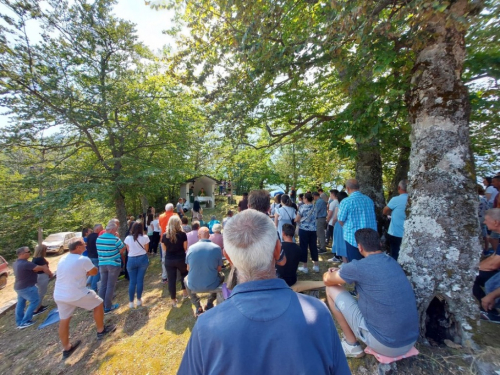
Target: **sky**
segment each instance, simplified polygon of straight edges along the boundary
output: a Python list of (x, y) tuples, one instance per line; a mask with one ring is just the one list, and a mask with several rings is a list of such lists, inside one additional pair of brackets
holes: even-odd
[[(113, 11), (117, 17), (130, 21), (136, 24), (137, 33), (139, 40), (149, 47), (154, 51), (157, 51), (167, 44), (174, 45), (173, 38), (161, 32), (170, 27), (170, 21), (172, 13), (167, 10), (155, 10), (146, 5), (143, 0), (119, 0)], [(0, 115), (0, 127), (7, 125), (7, 116)], [(5, 108), (0, 108), (0, 113), (5, 111)], [(38, 32), (37, 28), (34, 32)]]

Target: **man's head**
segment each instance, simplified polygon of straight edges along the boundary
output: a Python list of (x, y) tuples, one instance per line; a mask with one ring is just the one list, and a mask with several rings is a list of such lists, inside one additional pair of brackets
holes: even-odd
[(172, 203), (167, 203), (165, 206), (165, 211), (168, 212), (172, 212), (174, 209), (174, 207)]
[(246, 193), (243, 193), (243, 199), (248, 199), (248, 193), (244, 192)]
[(188, 223), (188, 218), (185, 216), (184, 215), (181, 219), (182, 225), (187, 225)]
[(380, 239), (378, 233), (374, 230), (370, 228), (365, 228), (355, 231), (355, 239), (358, 245), (358, 248), (361, 254), (373, 252), (380, 251), (381, 248), (380, 243)]
[(96, 224), (93, 229), (93, 232), (96, 233), (100, 233), (103, 229), (103, 225), (101, 224)]
[(292, 225), (287, 223), (282, 226), (282, 234), (284, 242), (293, 242), (293, 238), (295, 234), (295, 227)]
[(30, 252), (31, 254), (29, 247), (25, 246), (21, 247), (16, 250), (16, 254), (19, 260), (20, 259), (28, 259), (30, 256)]
[(254, 190), (250, 192), (248, 199), (248, 208), (250, 208), (261, 212), (265, 214), (269, 213), (270, 207), (270, 198), (269, 193), (265, 190)]
[(404, 180), (401, 180), (398, 185), (398, 190), (400, 194), (406, 193), (407, 191), (407, 186), (408, 182), (405, 178)]
[(196, 221), (192, 222), (192, 230), (195, 231), (199, 230), (200, 229), (200, 225), (199, 221)]
[(180, 203), (184, 202), (183, 201), (183, 198), (179, 198), (178, 201)]
[(216, 219), (216, 215), (212, 215), (211, 217), (211, 221), (217, 220)]
[(226, 256), (238, 271), (238, 279), (241, 283), (254, 280), (267, 279), (275, 277), (275, 259), (279, 259), (280, 248), (281, 248), (274, 223), (270, 220), (268, 216), (256, 210), (245, 210), (232, 218), (226, 225), (224, 231), (224, 250)]
[(348, 179), (346, 182), (346, 188), (349, 195), (353, 192), (359, 190), (360, 187), (358, 181), (355, 179)]
[(337, 199), (337, 196), (339, 192), (337, 189), (331, 189), (330, 192), (330, 197), (333, 199)]
[(321, 188), (319, 188), (318, 191), (318, 192), (320, 195), (325, 191)]
[(312, 193), (314, 201), (317, 201), (320, 197), (320, 193), (318, 192), (314, 192)]
[(228, 210), (227, 215), (228, 217), (232, 217), (233, 215), (233, 211), (232, 210)]
[(299, 201), (303, 201), (304, 195), (304, 193), (300, 193), (298, 196)]
[(82, 237), (73, 237), (69, 242), (68, 247), (70, 252), (74, 254), (82, 254), (85, 250), (85, 243)]
[(500, 176), (496, 176), (492, 178), (492, 184), (497, 190), (500, 189)]
[(114, 221), (111, 221), (107, 224), (106, 229), (106, 233), (108, 233), (115, 234), (117, 230), (118, 227)]
[(484, 224), (486, 225), (488, 229), (493, 231), (498, 232), (500, 231), (500, 208), (493, 208), (486, 211), (485, 216)]
[(205, 227), (200, 227), (198, 231), (198, 238), (201, 239), (209, 239), (210, 235), (209, 230), (209, 228)]

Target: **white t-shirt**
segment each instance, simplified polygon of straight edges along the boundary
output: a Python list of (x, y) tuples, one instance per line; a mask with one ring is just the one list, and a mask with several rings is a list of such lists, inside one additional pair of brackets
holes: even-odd
[(145, 245), (149, 243), (150, 241), (148, 236), (143, 235), (139, 235), (136, 242), (134, 239), (132, 235), (130, 235), (125, 238), (124, 243), (129, 246), (128, 247), (128, 256), (131, 257), (139, 256), (144, 255), (146, 254)]
[(95, 267), (88, 257), (76, 254), (69, 253), (59, 261), (57, 268), (57, 276), (53, 296), (55, 301), (68, 302), (76, 301), (88, 294), (90, 290), (86, 288), (87, 277), (87, 273)]
[(334, 212), (335, 208), (339, 206), (338, 200), (336, 199), (331, 202), (330, 201), (329, 207), (329, 211), (333, 212), (330, 220), (328, 223), (328, 225), (333, 226), (333, 222)]
[(159, 221), (160, 220), (156, 219), (154, 220), (153, 220), (151, 224), (153, 225), (153, 228), (154, 232), (161, 232), (161, 229), (159, 225)]
[(485, 191), (485, 194), (491, 194), (489, 201), (488, 199), (489, 207), (493, 207), (493, 205), (495, 198), (498, 193), (498, 191), (495, 187), (490, 185), (490, 186), (487, 187)]

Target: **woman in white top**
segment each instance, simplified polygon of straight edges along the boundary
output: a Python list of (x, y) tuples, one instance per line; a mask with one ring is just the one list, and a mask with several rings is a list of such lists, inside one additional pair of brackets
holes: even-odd
[(156, 255), (158, 250), (158, 246), (160, 242), (160, 235), (161, 229), (159, 223), (159, 214), (156, 213), (154, 216), (154, 220), (150, 223), (149, 230), (153, 233), (151, 238), (150, 239), (149, 254), (153, 254)]
[[(291, 200), (287, 194), (281, 196), (281, 207), (275, 209), (274, 221), (277, 228), (280, 241), (283, 241), (282, 234), (282, 228), (284, 224), (289, 224), (293, 225), (294, 220), (296, 215), (296, 211), (291, 205)], [(295, 243), (295, 239), (293, 236), (293, 240)]]
[(141, 299), (143, 290), (144, 278), (147, 269), (149, 265), (149, 262), (147, 254), (150, 240), (148, 236), (144, 236), (142, 223), (135, 223), (132, 227), (132, 234), (126, 237), (124, 242), (127, 248), (128, 253), (127, 270), (129, 274), (129, 307), (134, 309), (134, 296), (137, 291), (137, 306), (142, 306), (142, 301)]

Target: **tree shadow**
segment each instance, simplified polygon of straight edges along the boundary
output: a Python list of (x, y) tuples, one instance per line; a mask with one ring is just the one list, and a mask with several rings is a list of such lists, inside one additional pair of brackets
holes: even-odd
[(191, 330), (195, 323), (195, 320), (192, 308), (192, 305), (188, 298), (178, 302), (178, 307), (172, 307), (167, 317), (165, 324), (165, 330), (169, 331), (176, 334), (183, 334), (187, 329)]
[(149, 309), (146, 307), (138, 307), (138, 308), (130, 310), (125, 320), (124, 325), (123, 332), (129, 336), (133, 335), (137, 331), (148, 323), (149, 319)]

